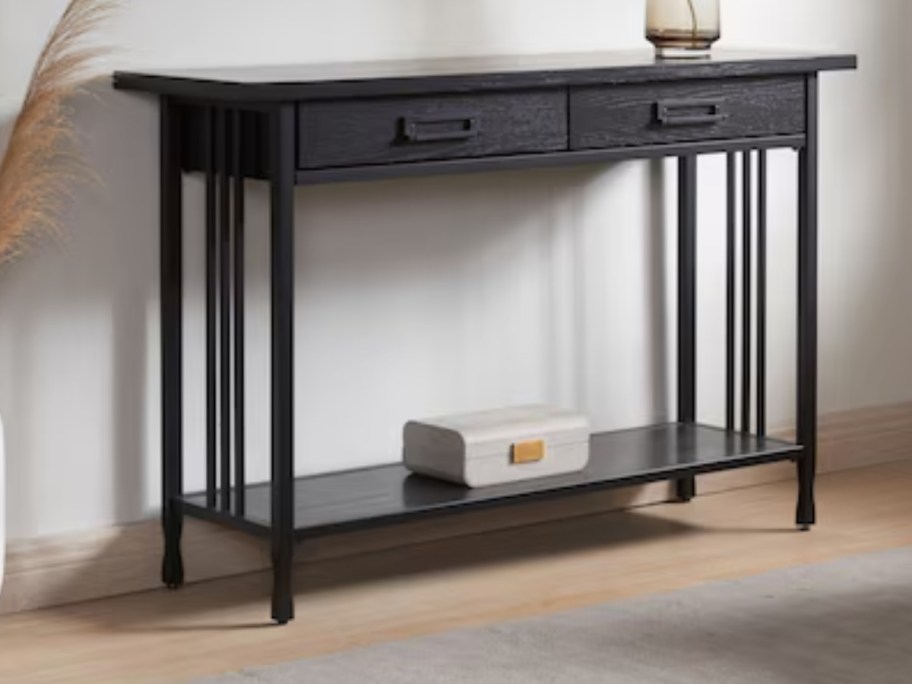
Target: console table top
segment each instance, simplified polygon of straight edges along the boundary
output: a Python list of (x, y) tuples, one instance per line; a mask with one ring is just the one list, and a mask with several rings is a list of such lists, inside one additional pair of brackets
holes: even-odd
[(190, 69), (156, 69), (115, 73), (115, 86), (120, 89), (144, 91), (164, 95), (244, 101), (272, 101), (276, 100), (428, 93), (444, 89), (450, 92), (489, 90), (512, 88), (648, 82), (702, 78), (768, 76), (856, 68), (857, 60), (854, 55), (736, 50), (715, 50), (710, 58), (687, 60), (658, 60), (650, 50), (491, 56), (287, 65), (244, 66)]

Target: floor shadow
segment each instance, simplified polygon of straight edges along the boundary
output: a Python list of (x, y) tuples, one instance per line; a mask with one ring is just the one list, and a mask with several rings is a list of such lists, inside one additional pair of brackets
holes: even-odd
[[(613, 512), (435, 541), (313, 562), (308, 562), (306, 546), (299, 547), (300, 562), (296, 568), (295, 585), (297, 600), (346, 588), (431, 575), (497, 567), (536, 559), (642, 543), (651, 540), (684, 536), (700, 532), (701, 528), (636, 512)], [(268, 627), (267, 616), (271, 587), (271, 573), (261, 572), (243, 576), (216, 580), (186, 586), (174, 594), (162, 590), (112, 599), (119, 603), (117, 610), (94, 611), (89, 603), (61, 609), (76, 619), (90, 621), (93, 627), (112, 632), (131, 630), (142, 632), (228, 631)], [(238, 620), (236, 610), (248, 605), (255, 606), (263, 616), (263, 622)], [(195, 623), (199, 616), (217, 613), (222, 609), (234, 613), (234, 621)]]
[[(305, 564), (300, 569), (302, 595), (336, 589), (366, 581), (379, 581), (425, 574), (483, 568), (553, 556), (628, 545), (654, 539), (682, 536), (698, 532), (698, 528), (682, 523), (632, 512), (615, 512), (462, 537), (369, 554), (354, 564), (344, 559), (326, 564), (325, 573), (319, 564), (309, 567)], [(338, 563), (340, 567), (328, 567)]]

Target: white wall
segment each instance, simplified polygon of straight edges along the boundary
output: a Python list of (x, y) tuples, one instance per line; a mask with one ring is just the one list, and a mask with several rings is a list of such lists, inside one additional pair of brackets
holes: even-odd
[[(536, 400), (556, 401), (588, 410), (599, 429), (644, 424), (672, 415), (671, 343), (673, 287), (663, 274), (672, 259), (674, 221), (663, 221), (660, 200), (673, 199), (674, 167), (636, 162), (628, 165), (323, 187), (299, 192), (297, 466), (302, 473), (396, 460), (401, 423), (408, 417)], [(157, 124), (153, 99), (112, 92), (105, 85), (102, 98), (79, 101), (76, 113), (91, 160), (104, 184), (83, 188), (66, 217), (66, 239), (44, 245), (0, 274), (0, 408), (8, 429), (10, 535), (22, 538), (133, 521), (151, 515), (158, 497)], [(894, 0), (860, 3), (847, 0), (727, 0), (724, 31), (726, 44), (859, 52), (863, 67), (857, 74), (824, 77), (822, 115), (822, 409), (835, 410), (912, 398), (912, 366), (904, 361), (912, 340), (912, 273), (904, 264), (911, 247), (904, 217), (904, 120), (910, 104), (894, 70), (902, 62), (906, 2)], [(158, 0), (127, 4), (104, 38), (118, 48), (115, 67), (352, 60), (435, 55), (640, 48), (643, 0)], [(773, 155), (772, 422), (783, 426), (791, 422), (793, 366), (794, 158), (785, 152)], [(709, 266), (702, 281), (702, 417), (718, 421), (721, 404), (723, 162), (712, 157), (703, 161), (701, 257)], [(267, 380), (263, 187), (256, 187), (251, 201), (249, 377), (251, 412), (249, 448), (258, 453), (253, 475), (265, 477)], [(33, 58), (64, 0), (0, 0), (0, 94), (15, 95), (24, 87)], [(199, 268), (190, 273), (187, 435), (190, 487), (200, 487), (203, 420)], [(188, 218), (199, 223), (199, 182), (192, 179)], [(188, 259), (202, 259), (198, 232), (188, 240)]]

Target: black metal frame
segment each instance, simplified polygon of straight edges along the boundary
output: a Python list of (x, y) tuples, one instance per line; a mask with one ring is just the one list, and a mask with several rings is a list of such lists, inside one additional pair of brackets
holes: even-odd
[[(243, 519), (246, 487), (244, 372), (244, 302), (245, 178), (243, 172), (242, 108), (206, 105), (203, 142), (206, 183), (206, 502), (214, 515)], [(271, 539), (274, 574), (273, 618), (282, 625), (293, 619), (292, 570), (295, 541), (293, 488), (294, 476), (293, 447), (294, 210), (295, 168), (294, 146), (296, 115), (294, 104), (281, 104), (269, 110), (268, 137), (271, 185), (271, 372), (272, 394), (271, 452), (272, 514)], [(191, 105), (166, 97), (161, 102), (161, 284), (163, 480), (163, 526), (166, 537), (162, 579), (168, 588), (179, 588), (185, 579), (180, 549), (183, 521), (183, 272), (182, 111)]]
[(799, 486), (799, 499), (797, 511), (798, 524), (806, 530), (817, 521), (814, 492), (817, 442), (818, 310), (818, 113), (819, 99), (817, 74), (809, 74), (806, 79), (806, 110), (807, 114), (806, 143), (799, 151), (799, 193), (798, 262), (798, 359), (797, 440), (805, 449), (798, 468)]
[[(736, 432), (736, 389), (738, 158), (741, 154), (741, 432), (751, 433), (752, 377), (756, 379), (755, 435), (766, 436), (766, 421), (767, 149), (797, 148), (799, 158), (798, 381), (797, 454), (799, 489), (797, 524), (806, 530), (815, 522), (814, 479), (816, 460), (817, 292), (817, 75), (807, 77), (807, 124), (804, 136), (716, 141), (577, 153), (571, 152), (482, 160), (467, 160), (310, 172), (298, 171), (295, 161), (296, 105), (292, 101), (264, 105), (217, 103), (161, 97), (161, 294), (163, 485), (162, 497), (165, 540), (163, 579), (167, 587), (178, 588), (185, 580), (180, 548), (184, 512), (190, 513), (256, 533), (264, 531), (245, 518), (244, 298), (245, 182), (245, 118), (254, 114), (267, 122), (265, 140), (256, 141), (268, 149), (268, 179), (271, 186), (271, 381), (272, 385), (271, 468), (272, 521), (269, 527), (274, 575), (272, 617), (281, 624), (293, 619), (292, 568), (296, 539), (294, 489), (293, 365), (294, 361), (294, 191), (297, 184), (427, 172), (436, 173), (577, 163), (603, 159), (678, 157), (679, 181), (678, 422), (695, 425), (697, 417), (696, 385), (697, 315), (697, 155), (713, 152), (727, 153), (726, 431)], [(206, 508), (186, 507), (183, 498), (183, 272), (182, 179), (186, 164), (184, 113), (205, 110), (203, 169), (206, 177), (206, 401), (207, 405)], [(694, 476), (703, 470), (683, 466), (675, 475), (678, 499), (688, 502), (696, 493)], [(757, 225), (754, 231), (753, 158), (757, 155)], [(752, 293), (753, 249), (757, 249), (757, 296)], [(756, 338), (752, 323), (756, 305)]]
[(178, 588), (184, 582), (184, 572), (180, 546), (183, 526), (183, 509), (180, 497), (183, 492), (183, 305), (183, 230), (182, 207), (183, 203), (181, 154), (182, 147), (180, 111), (171, 98), (163, 97), (161, 101), (161, 157), (160, 166), (161, 230), (160, 234), (162, 385), (162, 518), (165, 542), (162, 574), (164, 583), (170, 588)]
[(271, 357), (272, 389), (272, 552), (274, 575), (272, 616), (281, 625), (293, 618), (292, 569), (295, 538), (294, 532), (293, 387), (294, 259), (294, 199), (295, 177), (295, 105), (282, 103), (270, 115), (269, 133), (272, 167), (272, 223), (271, 246), (272, 282), (272, 351)]

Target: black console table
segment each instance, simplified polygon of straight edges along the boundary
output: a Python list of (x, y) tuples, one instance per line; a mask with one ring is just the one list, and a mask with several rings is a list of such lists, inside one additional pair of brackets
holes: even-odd
[[(790, 459), (797, 463), (799, 490), (796, 523), (805, 530), (815, 522), (814, 492), (817, 400), (817, 239), (818, 76), (821, 71), (855, 68), (854, 56), (717, 52), (709, 61), (657, 62), (646, 52), (133, 73), (116, 73), (116, 88), (156, 93), (161, 103), (161, 314), (162, 318), (164, 583), (175, 589), (184, 581), (180, 544), (185, 513), (271, 539), (274, 574), (272, 617), (282, 624), (293, 618), (292, 562), (295, 543), (320, 535), (440, 514), (662, 480), (676, 481), (680, 500), (691, 499), (697, 474)], [(473, 491), (412, 475), (397, 465), (295, 479), (293, 405), (294, 190), (299, 184), (565, 165), (657, 157), (679, 158), (678, 358), (677, 423), (593, 436), (591, 466), (581, 474)], [(766, 232), (767, 152), (774, 147), (797, 150), (799, 173), (798, 247), (797, 440), (791, 444), (766, 435)], [(728, 154), (726, 425), (711, 427), (696, 424), (696, 314), (697, 156), (706, 153)], [(248, 485), (245, 474), (244, 311), (245, 185), (248, 179), (263, 179), (271, 185), (271, 482)], [(207, 484), (205, 492), (186, 495), (183, 486), (183, 173), (203, 172), (206, 180), (206, 287)], [(740, 326), (741, 363), (735, 354)]]

